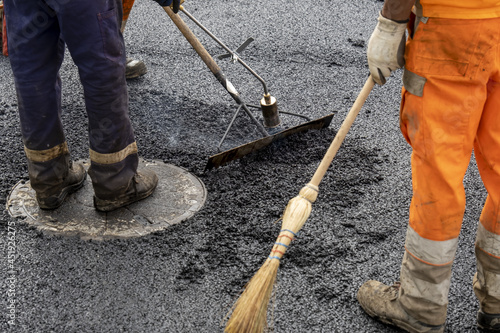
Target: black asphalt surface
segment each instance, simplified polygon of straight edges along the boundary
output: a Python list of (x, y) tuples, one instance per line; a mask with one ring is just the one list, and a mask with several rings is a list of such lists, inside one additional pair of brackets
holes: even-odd
[[(287, 203), (309, 181), (367, 77), (366, 46), (383, 2), (374, 0), (262, 1), (223, 0), (215, 1), (188, 0), (184, 7), (234, 50), (250, 35), (256, 39), (241, 55), (245, 62), (264, 78), (282, 110), (304, 114), (314, 119), (336, 111), (330, 128), (296, 135), (219, 169), (207, 172), (203, 170), (236, 110), (234, 103), (156, 2), (145, 0), (135, 2), (125, 33), (128, 56), (145, 61), (148, 68), (146, 76), (129, 82), (130, 111), (141, 156), (186, 168), (203, 180), (208, 192), (206, 206), (192, 218), (166, 230), (135, 239), (99, 242), (45, 235), (2, 211), (0, 227), (0, 332), (222, 332), (224, 318), (242, 288), (264, 262), (281, 227), (276, 223)], [(410, 149), (400, 132), (398, 120), (401, 74), (398, 70), (384, 87), (375, 87), (320, 186), (320, 194), (303, 229), (281, 262), (271, 325), (275, 332), (398, 332), (368, 317), (357, 304), (356, 291), (365, 280), (376, 279), (389, 284), (398, 280), (411, 193)], [(473, 160), (464, 181), (467, 193), (467, 207), (452, 279), (446, 332), (477, 332), (475, 318), (478, 306), (471, 287), (475, 266), (473, 247), (477, 223), (486, 194)], [(28, 177), (17, 115), (17, 102), (8, 58), (0, 57), (0, 153), (1, 165), (0, 203), (3, 207), (12, 185)], [(88, 140), (83, 91), (69, 53), (60, 72), (63, 80), (63, 118), (73, 159), (88, 159)], [(244, 68), (227, 60), (218, 62), (248, 104), (258, 104), (263, 88)], [(224, 149), (251, 141), (259, 135), (244, 113), (239, 115)], [(226, 52), (181, 14), (214, 57)]]

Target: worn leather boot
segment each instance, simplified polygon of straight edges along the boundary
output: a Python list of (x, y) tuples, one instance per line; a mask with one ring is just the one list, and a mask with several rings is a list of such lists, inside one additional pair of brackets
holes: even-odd
[[(500, 286), (500, 270), (499, 247), (500, 245), (498, 236), (489, 231), (484, 227), (482, 221), (478, 226), (475, 247), (475, 252), (477, 260), (477, 271), (473, 278), (473, 289), (479, 301), (479, 310), (477, 316), (477, 325), (482, 329), (489, 331), (495, 331), (500, 332), (500, 294), (498, 293)], [(486, 214), (481, 216), (482, 220)]]
[(426, 324), (417, 320), (408, 314), (401, 306), (399, 300), (399, 293), (400, 285), (397, 281), (393, 286), (389, 286), (377, 281), (371, 280), (364, 283), (360, 288), (357, 294), (357, 298), (362, 308), (372, 317), (390, 325), (393, 325), (412, 333), (422, 333), (427, 332), (440, 333), (444, 332), (445, 324), (435, 326)]
[(126, 69), (125, 73), (126, 75), (126, 79), (133, 79), (143, 75), (148, 72), (146, 66), (143, 61), (129, 58), (127, 58), (126, 61)]
[(119, 208), (133, 203), (146, 198), (154, 192), (158, 182), (158, 176), (151, 170), (148, 169), (138, 170), (131, 180), (125, 192), (99, 197), (96, 192), (94, 196), (94, 205), (97, 210), (107, 212), (115, 210)]
[(500, 314), (490, 314), (486, 313), (481, 310), (478, 311), (477, 319), (477, 323), (480, 328), (489, 331), (499, 331), (500, 333)]
[(70, 163), (68, 173), (64, 178), (61, 184), (58, 185), (44, 191), (36, 191), (36, 198), (40, 208), (46, 210), (52, 210), (60, 207), (68, 195), (75, 192), (83, 186), (87, 174), (85, 169), (81, 163)]

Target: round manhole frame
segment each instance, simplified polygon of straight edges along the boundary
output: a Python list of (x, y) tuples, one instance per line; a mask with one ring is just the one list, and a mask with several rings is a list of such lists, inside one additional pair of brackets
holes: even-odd
[[(63, 205), (57, 209), (49, 211), (40, 209), (36, 201), (35, 192), (31, 187), (29, 181), (20, 180), (11, 190), (6, 202), (6, 208), (10, 216), (21, 219), (26, 223), (48, 234), (66, 236), (77, 236), (85, 240), (103, 240), (121, 238), (134, 238), (139, 237), (162, 230), (191, 218), (197, 212), (203, 208), (207, 198), (206, 187), (198, 177), (183, 168), (156, 160), (147, 161), (140, 160), (140, 167), (148, 167), (157, 173), (159, 180), (158, 185), (154, 193), (148, 198), (111, 212), (98, 212), (93, 205), (93, 191), (90, 176), (86, 178), (84, 185), (81, 189), (67, 197)], [(82, 163), (87, 170), (90, 165), (89, 160), (77, 161)]]

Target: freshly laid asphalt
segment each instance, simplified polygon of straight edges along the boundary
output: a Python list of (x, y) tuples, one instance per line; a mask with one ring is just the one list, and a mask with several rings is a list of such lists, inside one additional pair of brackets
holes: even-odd
[[(298, 134), (211, 172), (204, 170), (208, 157), (216, 153), (218, 144), (237, 107), (163, 11), (153, 0), (136, 1), (124, 34), (128, 56), (145, 61), (149, 71), (144, 77), (129, 81), (130, 112), (141, 157), (163, 161), (186, 169), (201, 179), (208, 190), (205, 206), (190, 219), (161, 231), (138, 238), (100, 241), (47, 235), (2, 211), (0, 225), (0, 332), (222, 332), (225, 317), (242, 288), (264, 262), (281, 227), (276, 223), (287, 203), (309, 181), (367, 77), (366, 46), (383, 2), (372, 0), (342, 1), (338, 0), (249, 2), (240, 0), (186, 1), (184, 7), (233, 50), (249, 37), (256, 38), (240, 57), (267, 82), (270, 93), (277, 98), (280, 110), (304, 114), (313, 119), (335, 112), (330, 128)], [(399, 104), (402, 72), (397, 70), (384, 86), (375, 86), (323, 180), (311, 215), (281, 262), (270, 324), (274, 332), (398, 332), (368, 317), (357, 304), (356, 293), (362, 282), (373, 278), (389, 284), (398, 280), (411, 195), (410, 148), (399, 131)], [(453, 272), (446, 332), (477, 332), (475, 318), (479, 306), (472, 291), (472, 277), (475, 271), (474, 242), (477, 223), (486, 194), (473, 159), (464, 181), (467, 194), (467, 207)], [(0, 173), (0, 204), (4, 207), (11, 188), (20, 180), (28, 177), (17, 115), (17, 103), (9, 59), (0, 55)], [(68, 52), (61, 71), (63, 83), (63, 120), (72, 157), (76, 160), (88, 158), (87, 122), (82, 89), (75, 66)], [(227, 60), (216, 60), (247, 103), (256, 105), (262, 96), (262, 85), (241, 66)], [(222, 149), (227, 149), (256, 139), (258, 134), (246, 115), (241, 112)], [(180, 14), (214, 57), (225, 52), (184, 15)], [(287, 126), (297, 120), (282, 117)]]

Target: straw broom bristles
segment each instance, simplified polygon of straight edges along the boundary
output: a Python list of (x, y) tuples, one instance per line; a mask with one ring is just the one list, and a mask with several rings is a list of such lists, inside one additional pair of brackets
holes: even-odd
[(279, 260), (268, 258), (257, 272), (248, 283), (244, 291), (236, 303), (232, 314), (226, 325), (225, 332), (228, 333), (262, 333), (267, 325), (267, 315), (268, 305), (276, 278), (279, 265)]
[(248, 283), (244, 291), (236, 302), (231, 316), (226, 325), (225, 333), (261, 333), (267, 327), (267, 312), (269, 302), (276, 279), (280, 261), (292, 240), (297, 234), (308, 218), (312, 210), (312, 203), (316, 200), (318, 193), (318, 187), (308, 184), (299, 191), (299, 195), (291, 199), (285, 208), (281, 230), (278, 236), (269, 256), (261, 267)]

